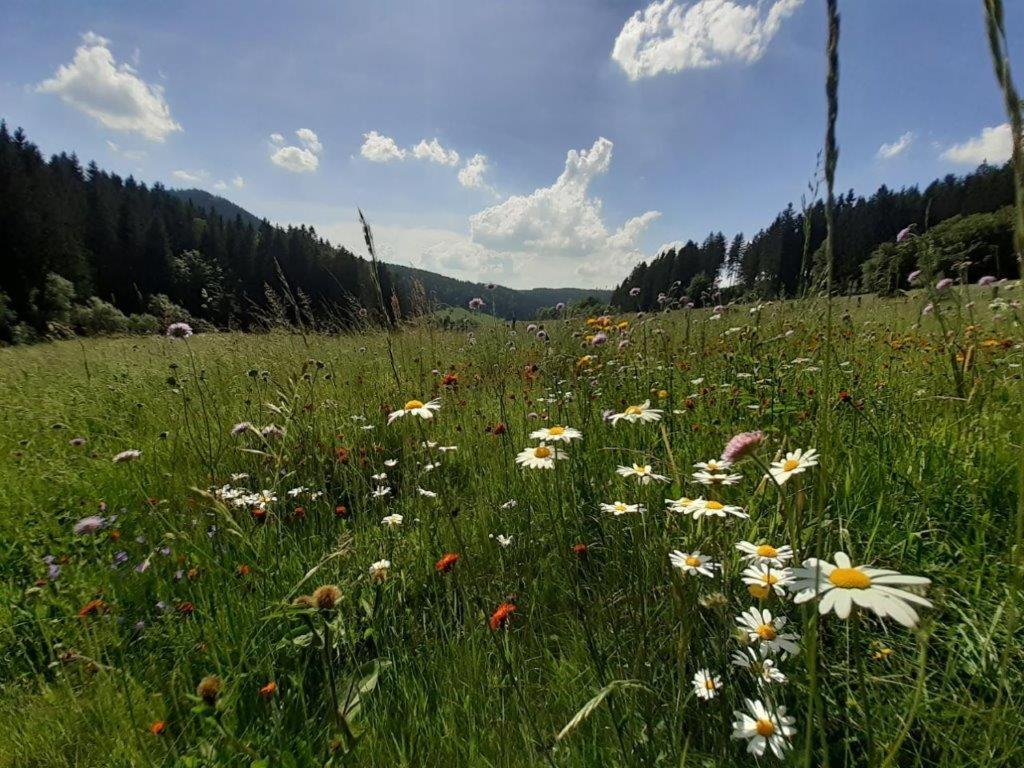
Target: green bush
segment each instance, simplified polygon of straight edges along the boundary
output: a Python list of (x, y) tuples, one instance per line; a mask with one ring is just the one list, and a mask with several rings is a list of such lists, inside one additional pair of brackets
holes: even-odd
[(71, 323), (77, 331), (85, 335), (93, 335), (123, 333), (128, 329), (128, 319), (121, 311), (111, 304), (93, 296), (86, 304), (74, 307), (71, 312)]

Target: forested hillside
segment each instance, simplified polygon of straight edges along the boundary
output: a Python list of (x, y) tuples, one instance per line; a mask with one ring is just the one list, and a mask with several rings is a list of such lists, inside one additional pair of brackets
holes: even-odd
[[(825, 238), (824, 206), (820, 200), (806, 211), (796, 210), (790, 203), (771, 224), (748, 239), (741, 233), (727, 240), (722, 233), (713, 233), (701, 244), (689, 241), (663, 249), (650, 263), (640, 263), (613, 293), (612, 303), (623, 308), (651, 309), (658, 306), (660, 293), (670, 300), (685, 297), (697, 303), (716, 302), (724, 297), (747, 295), (754, 297), (796, 296), (804, 288), (821, 287), (824, 275), (823, 245)], [(983, 165), (966, 176), (949, 175), (928, 185), (922, 192), (915, 186), (894, 191), (883, 185), (870, 198), (858, 197), (851, 191), (836, 200), (835, 266), (834, 283), (837, 291), (900, 287), (898, 278), (917, 265), (905, 257), (913, 248), (876, 252), (909, 226), (916, 235), (952, 218), (992, 213), (1014, 202), (1012, 171), (1009, 164), (998, 167)], [(1009, 248), (1010, 239), (992, 235), (993, 221), (975, 222), (985, 231), (978, 233), (987, 247), (977, 249), (971, 222), (954, 229), (967, 239), (955, 244), (943, 240), (948, 253), (961, 252), (975, 260), (977, 268), (999, 277), (1016, 277), (1016, 261), (998, 247)], [(1004, 217), (1007, 234), (1013, 228), (1009, 217)], [(898, 272), (889, 257), (901, 259)], [(864, 279), (865, 265), (871, 274)]]

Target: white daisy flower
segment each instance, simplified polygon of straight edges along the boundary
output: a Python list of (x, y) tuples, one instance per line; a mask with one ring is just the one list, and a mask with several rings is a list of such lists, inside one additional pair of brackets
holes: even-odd
[(741, 541), (736, 545), (737, 549), (744, 553), (743, 559), (755, 563), (762, 563), (780, 568), (793, 557), (793, 549), (789, 546), (775, 547), (766, 543), (758, 545), (745, 541)]
[(702, 700), (709, 700), (714, 698), (719, 690), (724, 686), (720, 676), (713, 675), (707, 668), (697, 670), (692, 679), (695, 695)]
[(801, 449), (787, 453), (784, 459), (772, 462), (770, 474), (777, 484), (782, 485), (794, 475), (803, 473), (809, 468), (818, 465), (818, 455), (816, 449), (811, 448), (805, 452)]
[(793, 574), (791, 569), (774, 567), (761, 563), (748, 565), (741, 575), (742, 581), (749, 586), (756, 587), (767, 597), (768, 590), (774, 591), (776, 595), (783, 596), (786, 591), (786, 586), (793, 582)]
[(287, 495), (292, 498), (295, 498), (303, 493), (308, 490), (305, 486), (300, 486), (288, 490)]
[(727, 474), (713, 472), (709, 472), (701, 470), (692, 474), (694, 481), (703, 485), (710, 486), (729, 486), (734, 485), (743, 479), (743, 475), (735, 473)]
[(501, 534), (495, 535), (491, 533), (491, 537), (503, 548), (508, 548), (513, 542), (514, 537), (510, 535), (508, 536)]
[(429, 472), (438, 467), (441, 466), (439, 462), (429, 462), (421, 466), (424, 472)]
[(544, 442), (559, 442), (570, 443), (573, 439), (582, 439), (582, 433), (574, 428), (555, 425), (536, 430), (529, 435), (530, 438), (540, 440)]
[(403, 524), (404, 517), (400, 514), (396, 513), (385, 516), (381, 521), (382, 524), (387, 527), (397, 527)]
[(661, 482), (668, 482), (668, 477), (654, 473), (653, 474), (651, 465), (644, 465), (634, 464), (631, 466), (619, 466), (616, 471), (619, 476), (626, 477), (635, 477), (640, 484), (646, 485), (655, 480)]
[(871, 610), (882, 618), (890, 617), (906, 627), (914, 627), (919, 618), (914, 606), (930, 608), (933, 604), (916, 592), (930, 585), (930, 580), (924, 577), (903, 575), (895, 571), (864, 566), (853, 566), (846, 553), (838, 552), (834, 555), (835, 564), (813, 558), (804, 561), (803, 567), (793, 569), (794, 581), (788, 586), (796, 595), (793, 601), (800, 604), (820, 596), (819, 613), (824, 615), (833, 610), (839, 618), (847, 619), (854, 605)]
[(381, 582), (387, 578), (391, 567), (391, 562), (385, 558), (370, 565), (369, 574), (374, 581)]
[(783, 758), (790, 747), (789, 741), (796, 732), (793, 726), (795, 719), (787, 715), (785, 706), (781, 706), (772, 712), (761, 700), (745, 699), (746, 711), (734, 711), (733, 739), (748, 739), (747, 752), (761, 758), (769, 747), (776, 757)]
[(705, 462), (698, 462), (693, 465), (695, 469), (702, 470), (711, 473), (720, 473), (725, 472), (732, 466), (730, 461), (711, 459)]
[(541, 445), (525, 449), (518, 454), (516, 458), (516, 463), (527, 468), (538, 469), (552, 469), (555, 465), (555, 460), (562, 460), (567, 458), (567, 454), (557, 448), (549, 447), (542, 443)]
[(407, 402), (404, 407), (390, 413), (388, 417), (388, 424), (403, 416), (411, 414), (426, 420), (432, 419), (435, 412), (440, 409), (441, 403), (440, 399), (431, 400), (425, 403), (419, 400), (414, 399)]
[(601, 511), (614, 514), (615, 516), (619, 516), (630, 513), (638, 513), (642, 514), (646, 511), (642, 504), (628, 504), (620, 501), (616, 501), (612, 503), (600, 503)]
[(430, 491), (421, 487), (417, 487), (417, 492), (422, 496), (428, 498), (436, 498), (438, 494), (436, 492)]
[(795, 656), (800, 652), (799, 639), (799, 634), (782, 632), (788, 621), (785, 616), (773, 617), (770, 610), (752, 607), (736, 618), (737, 625), (746, 633), (750, 641), (759, 643), (760, 647), (770, 652), (778, 652), (785, 656)]
[(698, 551), (687, 553), (676, 550), (669, 554), (670, 563), (687, 575), (702, 575), (708, 577), (714, 577), (714, 572), (720, 566), (712, 561), (711, 556), (703, 555)]
[(501, 505), (500, 509), (509, 509), (517, 507), (517, 501), (514, 499), (510, 499)]
[(758, 685), (783, 684), (787, 682), (787, 677), (777, 666), (775, 660), (771, 657), (766, 649), (744, 648), (746, 649), (733, 651), (730, 658), (733, 665), (750, 671), (756, 677)]
[(384, 472), (372, 475), (371, 478), (376, 481), (383, 481), (387, 480), (387, 474)]
[(725, 504), (716, 500), (707, 500), (702, 498), (698, 498), (685, 508), (681, 510), (686, 514), (691, 515), (695, 521), (705, 516), (712, 517), (725, 517), (729, 515), (741, 518), (747, 518), (748, 516), (741, 507)]
[(387, 486), (379, 486), (372, 491), (372, 498), (381, 498), (386, 496), (390, 494), (391, 488)]
[(689, 507), (695, 503), (695, 500), (685, 496), (678, 499), (664, 499), (669, 512), (681, 512), (685, 513)]
[(650, 407), (650, 400), (646, 400), (642, 404), (629, 406), (621, 413), (614, 414), (609, 417), (609, 421), (614, 425), (623, 420), (632, 423), (639, 421), (644, 422), (654, 422), (659, 421), (662, 417), (663, 411), (660, 409), (654, 409)]
[(125, 463), (137, 460), (141, 455), (141, 451), (139, 450), (132, 449), (123, 451), (115, 455), (112, 459), (113, 463)]
[(398, 459), (388, 459), (384, 461), (385, 467), (391, 468), (395, 467), (398, 463)]

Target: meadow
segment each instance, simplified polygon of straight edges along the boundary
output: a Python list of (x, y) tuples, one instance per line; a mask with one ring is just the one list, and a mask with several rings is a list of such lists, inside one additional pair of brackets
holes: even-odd
[(890, 299), (809, 300), (597, 318), (565, 317), (536, 328), (483, 322), (473, 333), (445, 332), (425, 321), (392, 333), (334, 336), (278, 332), (66, 341), (0, 351), (0, 719), (0, 766), (553, 766), (1011, 766), (1024, 764), (1024, 658), (1020, 644), (1022, 397), (1021, 287), (1013, 283), (983, 288), (956, 286)]

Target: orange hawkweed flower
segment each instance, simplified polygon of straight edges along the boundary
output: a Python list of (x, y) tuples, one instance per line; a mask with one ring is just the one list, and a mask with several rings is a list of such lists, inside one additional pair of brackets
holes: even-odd
[(108, 611), (108, 606), (103, 600), (98, 598), (89, 601), (79, 610), (77, 615), (82, 619), (91, 615), (105, 613)]
[(266, 509), (259, 507), (253, 507), (251, 510), (251, 515), (256, 522), (263, 522), (267, 515)]
[(153, 722), (149, 728), (150, 733), (154, 735), (158, 736), (162, 734), (166, 731), (166, 721), (158, 720)]
[(237, 567), (237, 572), (238, 576), (243, 577), (248, 576), (252, 571), (251, 567), (247, 564), (242, 564)]
[(335, 517), (342, 518), (347, 517), (348, 511), (345, 505), (340, 504), (336, 506), (334, 511)]
[(450, 552), (445, 554), (439, 559), (435, 565), (436, 571), (446, 573), (451, 571), (460, 558), (459, 554)]
[(503, 628), (509, 621), (512, 613), (517, 610), (517, 606), (509, 602), (504, 602), (497, 608), (491, 616), (489, 622), (490, 629), (493, 631)]
[(442, 385), (448, 388), (453, 388), (457, 386), (459, 382), (459, 378), (458, 374), (454, 373), (446, 373), (443, 377), (442, 381)]
[(277, 686), (274, 681), (270, 681), (259, 689), (259, 697), (266, 699), (272, 697), (277, 691)]

